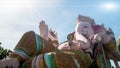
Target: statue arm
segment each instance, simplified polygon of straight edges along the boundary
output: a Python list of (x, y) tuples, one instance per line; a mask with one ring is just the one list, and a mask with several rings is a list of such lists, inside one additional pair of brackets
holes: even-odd
[(53, 45), (53, 46), (57, 48), (59, 44), (58, 40), (57, 33), (55, 30), (49, 29), (48, 25), (44, 23), (46, 22), (45, 21), (41, 21), (39, 25), (40, 35), (43, 39), (48, 40), (50, 39), (52, 41)]

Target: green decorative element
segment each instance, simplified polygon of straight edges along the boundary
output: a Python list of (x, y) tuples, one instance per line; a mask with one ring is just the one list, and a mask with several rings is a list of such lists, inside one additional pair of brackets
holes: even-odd
[(107, 66), (108, 68), (112, 68), (112, 66), (110, 60), (111, 59), (106, 58)]
[(53, 63), (55, 68), (59, 68), (59, 67), (56, 57), (57, 59), (56, 55), (55, 51), (54, 53), (53, 51), (51, 55), (52, 57)]
[(35, 56), (32, 61), (33, 65), (33, 68), (37, 68), (36, 64), (37, 56)]
[(78, 68), (80, 68), (80, 65), (77, 60), (73, 55), (72, 57), (77, 67)]
[[(105, 68), (105, 61), (102, 53), (99, 53), (97, 57), (97, 62), (98, 68)], [(107, 68), (111, 68), (110, 58), (109, 60), (109, 58), (105, 58), (106, 60)]]
[(116, 43), (115, 39), (110, 40), (107, 44), (106, 43), (104, 47), (108, 49), (110, 52), (115, 49), (116, 49)]
[(117, 40), (117, 45), (119, 45), (120, 43), (120, 35)]
[(120, 35), (117, 40), (117, 44), (119, 52), (120, 52)]
[(51, 54), (52, 53), (46, 53), (44, 56), (45, 61), (48, 68), (55, 68), (54, 63), (53, 65), (53, 60)]
[(119, 53), (120, 51), (120, 45), (119, 43), (118, 47)]
[(104, 68), (104, 59), (103, 54), (99, 53), (97, 57), (97, 64), (99, 68)]
[(11, 50), (5, 49), (4, 48), (0, 46), (0, 60), (4, 59), (5, 58), (10, 54), (8, 53), (12, 51)]
[(94, 61), (97, 67), (98, 68), (111, 68), (111, 66), (110, 59), (108, 58), (106, 58), (106, 56), (105, 52), (103, 48), (103, 46), (100, 42), (98, 45), (100, 48), (98, 51), (97, 55), (95, 57), (95, 61)]
[(43, 42), (39, 35), (35, 34), (37, 46), (36, 54), (34, 55), (37, 55), (41, 53), (43, 48)]
[[(83, 60), (80, 61), (82, 61), (89, 66), (90, 66), (91, 62), (92, 63), (88, 57), (88, 55), (83, 52), (76, 50), (72, 50), (70, 51), (76, 54), (80, 56), (79, 57)], [(87, 61), (86, 62), (86, 60), (87, 60)]]
[(15, 52), (23, 55), (28, 58), (30, 57), (25, 51), (17, 49), (14, 49)]

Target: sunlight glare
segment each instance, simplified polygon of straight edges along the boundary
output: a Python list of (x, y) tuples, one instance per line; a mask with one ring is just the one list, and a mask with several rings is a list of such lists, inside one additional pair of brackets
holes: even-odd
[(109, 2), (101, 4), (100, 8), (103, 10), (110, 11), (115, 11), (119, 8), (118, 7), (117, 3)]
[(108, 3), (103, 5), (105, 7), (103, 8), (110, 9), (115, 9), (116, 7), (116, 5), (112, 3)]

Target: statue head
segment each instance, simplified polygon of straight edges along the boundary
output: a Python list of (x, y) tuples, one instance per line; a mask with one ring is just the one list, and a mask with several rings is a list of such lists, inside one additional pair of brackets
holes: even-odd
[(85, 16), (79, 15), (76, 22), (75, 32), (78, 32), (76, 33), (81, 34), (85, 36), (89, 37), (89, 36), (94, 34), (94, 30), (93, 27), (95, 24), (94, 20), (89, 17)]
[(94, 19), (91, 18), (87, 16), (79, 15), (78, 14), (78, 19), (77, 17), (76, 23), (84, 22), (88, 22), (89, 23), (93, 26), (95, 25)]

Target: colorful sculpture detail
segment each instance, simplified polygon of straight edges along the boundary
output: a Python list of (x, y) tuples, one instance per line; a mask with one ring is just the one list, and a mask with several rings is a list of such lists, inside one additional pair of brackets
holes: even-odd
[(99, 25), (95, 24), (94, 20), (89, 17), (85, 16), (79, 15), (77, 19), (76, 24), (75, 31), (69, 34), (67, 38), (68, 39), (66, 42), (59, 44), (56, 32), (51, 30), (50, 28), (50, 31), (48, 27), (45, 23), (45, 21), (41, 21), (40, 26), (39, 24), (40, 31), (40, 35), (39, 35), (32, 31), (26, 32), (20, 40), (14, 49), (14, 52), (10, 53), (9, 55), (9, 59), (3, 60), (0, 61), (0, 66), (1, 68), (5, 68), (7, 66), (11, 66), (16, 68), (20, 67), (21, 68), (67, 68), (94, 68), (92, 67), (99, 68), (104, 68), (108, 67), (109, 68), (111, 67), (110, 60), (111, 59), (118, 61), (120, 61), (120, 55), (117, 48), (115, 38), (112, 29), (106, 29), (103, 24)]

